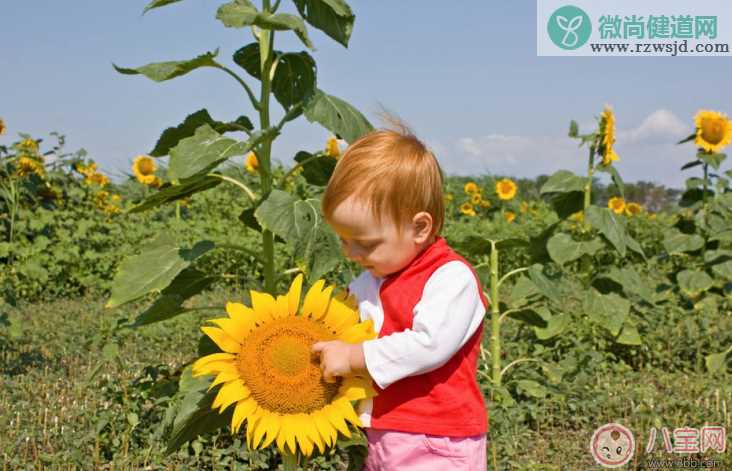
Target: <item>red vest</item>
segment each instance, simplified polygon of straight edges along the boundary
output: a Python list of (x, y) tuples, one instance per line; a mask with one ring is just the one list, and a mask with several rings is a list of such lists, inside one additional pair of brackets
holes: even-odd
[[(373, 398), (373, 408), (371, 416), (371, 427), (377, 429), (388, 429), (406, 432), (459, 437), (485, 434), (488, 430), (488, 415), (482, 393), (477, 382), (477, 365), (483, 328), (483, 322), (469, 340), (441, 367), (426, 373), (404, 378), (383, 389), (373, 383), (378, 395)], [(384, 314), (384, 321), (378, 336), (380, 338), (412, 327), (414, 308), (421, 298), (425, 284), (436, 269), (448, 262), (458, 260), (466, 264), (474, 274), (482, 302), (487, 309), (488, 303), (483, 294), (479, 278), (468, 262), (449, 247), (443, 237), (438, 236), (435, 242), (426, 248), (404, 269), (387, 277), (380, 286), (380, 298)]]

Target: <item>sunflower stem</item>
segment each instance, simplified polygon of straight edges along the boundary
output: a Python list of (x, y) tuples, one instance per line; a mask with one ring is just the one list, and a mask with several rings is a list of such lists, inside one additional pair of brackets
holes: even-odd
[(586, 209), (590, 206), (591, 202), (591, 192), (593, 173), (593, 168), (595, 149), (594, 141), (590, 146), (588, 163), (587, 182), (585, 188), (584, 202), (583, 209), (583, 218), (582, 222), (585, 230), (589, 230), (589, 225), (586, 218)]
[(297, 454), (292, 453), (288, 452), (283, 452), (282, 456), (284, 471), (298, 471), (298, 458)]
[(501, 322), (500, 317), (498, 291), (498, 251), (495, 241), (491, 241), (490, 267), (491, 311), (491, 335), (490, 339), (491, 343), (492, 374), (493, 386), (497, 387), (501, 385), (501, 357), (500, 328)]
[[(703, 184), (703, 210), (704, 232), (708, 234), (708, 219), (707, 196), (708, 174), (708, 164), (704, 162), (703, 169), (704, 173)], [(706, 253), (706, 236), (705, 241), (702, 250), (702, 254), (705, 255)]]

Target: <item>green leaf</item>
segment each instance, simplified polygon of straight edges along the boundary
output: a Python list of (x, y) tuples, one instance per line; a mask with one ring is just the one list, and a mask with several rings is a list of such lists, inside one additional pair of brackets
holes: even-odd
[(642, 256), (643, 259), (646, 260), (646, 257), (640, 245), (630, 234), (626, 232), (625, 238), (626, 242), (628, 248)]
[(192, 267), (188, 267), (178, 274), (172, 281), (170, 285), (161, 292), (161, 296), (156, 299), (154, 304), (136, 318), (133, 326), (137, 327), (169, 319), (185, 311), (182, 306), (183, 302), (200, 293), (207, 288), (215, 281), (216, 277), (211, 277), (200, 271)]
[(630, 302), (615, 293), (611, 293), (604, 295), (591, 288), (585, 292), (583, 300), (583, 310), (591, 320), (609, 331), (612, 336), (618, 336), (621, 329), (629, 312), (630, 306)]
[(682, 291), (691, 296), (695, 296), (700, 293), (707, 290), (713, 286), (713, 280), (705, 271), (689, 270), (683, 270), (677, 274), (677, 281)]
[(578, 124), (575, 120), (571, 120), (569, 129), (568, 136), (574, 138), (578, 136), (579, 132)]
[(219, 7), (216, 16), (227, 27), (241, 28), (247, 26), (255, 25), (263, 29), (280, 31), (287, 30), (292, 30), (308, 48), (313, 49), (313, 45), (310, 41), (304, 21), (297, 16), (283, 13), (277, 14), (273, 14), (265, 12), (259, 12), (253, 4), (247, 0), (234, 0)]
[(540, 194), (553, 193), (553, 192), (564, 193), (577, 191), (578, 192), (584, 192), (587, 182), (587, 178), (580, 177), (567, 170), (559, 170), (549, 177), (547, 181), (542, 186), (540, 190)]
[(636, 326), (628, 322), (626, 322), (623, 326), (622, 330), (616, 340), (616, 342), (622, 344), (626, 345), (637, 346), (642, 344), (642, 340)]
[(680, 170), (684, 170), (690, 168), (703, 164), (703, 162), (697, 159), (698, 160), (695, 160), (688, 162), (681, 167)]
[(694, 140), (696, 137), (696, 133), (694, 133), (692, 134), (678, 142), (677, 145), (680, 144), (681, 144)]
[(547, 323), (542, 316), (537, 313), (534, 309), (528, 308), (526, 309), (522, 309), (518, 311), (512, 311), (507, 314), (507, 317), (517, 320), (529, 325), (537, 327), (543, 328), (547, 327)]
[(142, 297), (149, 293), (160, 292), (170, 284), (172, 280), (194, 260), (214, 247), (213, 243), (209, 241), (198, 242), (192, 249), (181, 248), (170, 235), (162, 233), (151, 242), (137, 255), (127, 257), (120, 265), (113, 282), (111, 296), (104, 307), (114, 308)]
[(572, 192), (556, 193), (550, 198), (550, 203), (560, 219), (564, 220), (576, 212), (584, 209), (584, 193), (577, 191)]
[(509, 297), (510, 301), (510, 307), (515, 308), (527, 304), (529, 298), (539, 295), (541, 293), (530, 279), (523, 275), (522, 275), (517, 278), (516, 282), (512, 287)]
[(303, 51), (299, 53), (289, 53), (281, 54), (278, 58), (274, 76), (272, 82), (272, 91), (279, 102), (286, 109), (309, 98), (315, 92), (316, 78), (316, 64), (314, 60), (308, 53)]
[(685, 184), (687, 189), (694, 189), (703, 186), (704, 180), (701, 178), (695, 177), (691, 177), (686, 179)]
[(638, 296), (650, 304), (654, 303), (653, 291), (651, 288), (632, 266), (628, 266), (621, 268), (612, 265), (608, 273), (601, 274), (598, 278), (608, 278), (614, 281), (623, 287), (624, 292), (628, 295), (633, 294)]
[[(318, 157), (310, 161), (302, 167), (303, 171), (303, 176), (309, 184), (319, 186), (326, 186), (335, 168), (337, 160), (327, 155), (323, 154)], [(303, 162), (313, 157), (313, 154), (304, 151), (300, 151), (295, 155), (294, 160), (299, 163)]]
[(535, 264), (528, 268), (527, 273), (532, 283), (536, 286), (540, 293), (556, 303), (560, 303), (562, 295), (561, 290), (555, 279), (550, 279), (544, 272), (544, 267), (539, 264)]
[(336, 135), (350, 143), (366, 133), (370, 132), (373, 128), (366, 118), (357, 110), (349, 104), (335, 96), (329, 95), (318, 89), (317, 89), (306, 105), (304, 112), (306, 118), (311, 122), (317, 122)]
[(713, 266), (711, 268), (714, 273), (726, 279), (727, 280), (732, 281), (732, 259), (727, 261)]
[(717, 240), (725, 242), (732, 242), (732, 229), (727, 229), (729, 230), (723, 230), (715, 233), (710, 236), (709, 241), (713, 241)]
[(710, 153), (702, 151), (697, 154), (697, 156), (700, 160), (714, 168), (715, 170), (719, 170), (720, 165), (726, 158), (726, 154), (720, 153)]
[(723, 352), (707, 355), (705, 358), (705, 362), (707, 369), (709, 373), (714, 373), (723, 372), (726, 368), (726, 357), (729, 352), (729, 350)]
[(548, 393), (546, 388), (537, 382), (532, 380), (518, 380), (516, 382), (518, 391), (530, 397), (539, 398), (544, 398)]
[[(680, 207), (688, 208), (689, 207), (693, 207), (700, 203), (703, 199), (704, 191), (700, 188), (696, 188), (687, 190), (683, 193), (678, 203)], [(707, 199), (713, 199), (714, 193), (711, 189), (707, 189)]]
[(544, 308), (546, 313), (543, 317), (547, 322), (547, 326), (544, 328), (538, 327), (534, 327), (535, 334), (539, 340), (547, 340), (562, 334), (571, 322), (571, 316), (567, 313), (563, 313), (553, 316), (550, 315), (548, 309)]
[(129, 213), (137, 213), (160, 206), (178, 200), (185, 198), (193, 194), (207, 190), (220, 184), (222, 180), (215, 177), (203, 175), (198, 175), (181, 181), (178, 185), (164, 185), (158, 192), (154, 193), (137, 205), (127, 211)]
[(166, 455), (179, 449), (184, 443), (188, 442), (205, 433), (214, 431), (229, 425), (235, 407), (228, 407), (222, 415), (211, 407), (220, 387), (207, 391), (211, 378), (206, 376), (195, 378), (191, 377), (191, 368), (189, 365), (181, 376), (179, 391), (176, 395), (175, 418), (172, 424), (172, 429), (168, 435), (167, 440)]
[(119, 355), (119, 347), (117, 343), (111, 342), (104, 345), (102, 351), (102, 356), (105, 361), (109, 362), (115, 360)]
[(144, 9), (143, 14), (147, 13), (149, 10), (165, 6), (170, 4), (178, 2), (182, 0), (152, 0)]
[(202, 54), (191, 60), (152, 63), (136, 68), (127, 68), (119, 67), (113, 64), (113, 67), (120, 73), (128, 75), (132, 75), (141, 74), (154, 81), (160, 82), (172, 79), (188, 73), (200, 67), (215, 67), (217, 63), (213, 60), (218, 54), (218, 48), (215, 51)]
[(624, 183), (620, 175), (617, 171), (615, 167), (611, 165), (607, 166), (599, 165), (597, 170), (599, 171), (612, 174), (610, 175), (615, 185), (618, 190), (620, 197), (625, 198), (624, 189)]
[(624, 219), (618, 217), (608, 208), (600, 208), (596, 206), (589, 206), (586, 210), (585, 218), (596, 229), (613, 245), (621, 256), (625, 258), (626, 252), (626, 238), (627, 236)]
[(183, 122), (177, 126), (167, 128), (161, 135), (153, 150), (148, 154), (154, 157), (159, 157), (168, 155), (170, 149), (175, 147), (182, 139), (193, 136), (198, 128), (203, 125), (207, 124), (218, 132), (233, 131), (239, 131), (238, 127), (232, 127), (233, 124), (252, 130), (253, 126), (250, 120), (246, 116), (241, 116), (233, 123), (226, 123), (216, 121), (211, 117), (206, 109), (201, 109), (187, 116)]
[(719, 250), (709, 250), (704, 253), (704, 263), (709, 264), (724, 262), (732, 259), (732, 250), (721, 249)]
[(196, 129), (194, 135), (181, 139), (175, 147), (170, 150), (170, 160), (168, 168), (168, 176), (172, 181), (188, 178), (206, 169), (212, 170), (217, 165), (233, 156), (244, 154), (252, 148), (257, 140), (254, 135), (247, 141), (243, 142), (222, 136), (207, 124), (203, 124)]
[(574, 241), (570, 235), (563, 233), (557, 233), (547, 242), (547, 249), (551, 258), (559, 265), (563, 265), (579, 258), (586, 254), (592, 255), (604, 247), (604, 243), (599, 238), (595, 238), (589, 241)]
[[(233, 61), (253, 77), (261, 81), (261, 68), (260, 47), (258, 41), (244, 46), (236, 51), (233, 56)], [(282, 53), (275, 51), (275, 57)]]
[(355, 16), (346, 2), (342, 0), (293, 0), (301, 16), (312, 26), (322, 31), (330, 37), (346, 47), (352, 32)]
[(675, 231), (667, 234), (662, 243), (666, 251), (670, 254), (689, 252), (692, 252), (701, 249), (704, 245), (704, 240), (699, 234), (686, 234), (676, 230)]
[(340, 245), (335, 235), (325, 223), (320, 212), (320, 202), (316, 199), (299, 200), (285, 191), (273, 190), (265, 201), (261, 203), (254, 213), (262, 227), (283, 238), (287, 243), (293, 247), (296, 261), (310, 279), (316, 279), (335, 267), (340, 260)]

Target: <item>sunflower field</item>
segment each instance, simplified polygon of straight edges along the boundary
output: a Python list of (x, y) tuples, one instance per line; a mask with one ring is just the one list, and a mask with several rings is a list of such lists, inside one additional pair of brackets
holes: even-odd
[[(318, 88), (319, 74), (308, 29), (313, 27), (347, 48), (356, 16), (343, 0), (293, 0), (299, 14), (277, 12), (281, 2), (233, 0), (218, 7), (214, 16), (224, 27), (251, 32), (252, 41), (232, 53), (228, 64), (213, 50), (189, 59), (114, 67), (118, 73), (164, 82), (210, 67), (235, 80), (248, 107), (241, 116), (216, 119), (205, 109), (197, 109), (162, 131), (152, 150), (135, 155), (126, 175), (106, 175), (85, 151), (66, 152), (64, 136), (52, 132), (53, 143), (21, 132), (11, 139), (12, 122), (0, 121), (0, 463), (7, 469), (95, 469), (360, 470), (368, 449), (354, 404), (376, 394), (368, 378), (355, 375), (326, 383), (309, 347), (317, 341), (339, 339), (352, 344), (377, 337), (372, 323), (360, 322), (355, 299), (344, 291), (359, 269), (342, 256), (338, 239), (322, 218), (319, 199), (346, 145), (374, 128), (364, 115), (345, 100)], [(650, 430), (732, 424), (732, 170), (725, 170), (726, 149), (732, 140), (732, 122), (724, 112), (703, 109), (689, 119), (696, 131), (677, 140), (689, 153), (689, 161), (678, 170), (689, 175), (684, 190), (667, 189), (647, 182), (625, 183), (616, 166), (616, 112), (608, 105), (598, 109), (590, 130), (568, 122), (568, 136), (588, 152), (584, 174), (561, 169), (533, 180), (494, 175), (450, 176), (445, 179), (445, 239), (476, 268), (491, 307), (486, 314), (478, 373), (489, 416), (488, 469), (550, 470), (589, 469), (596, 465), (587, 450), (594, 428), (608, 422), (622, 422), (637, 435), (632, 469), (644, 469), (645, 459), (664, 454), (645, 447)], [(299, 118), (323, 127), (323, 147), (298, 151), (288, 167), (273, 159), (272, 144)], [(293, 33), (306, 51), (278, 51), (275, 38)], [(732, 465), (729, 455), (709, 450), (695, 455)], [(166, 7), (179, 0), (151, 0), (144, 12)], [(607, 174), (609, 184), (600, 184), (598, 174)]]

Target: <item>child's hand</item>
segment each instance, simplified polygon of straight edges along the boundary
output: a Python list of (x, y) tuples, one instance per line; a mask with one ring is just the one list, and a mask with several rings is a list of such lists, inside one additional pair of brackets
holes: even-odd
[(349, 375), (359, 368), (360, 359), (364, 356), (360, 344), (351, 344), (338, 340), (331, 341), (317, 342), (312, 346), (311, 351), (316, 353), (320, 352), (320, 366), (325, 382), (332, 383), (336, 381), (335, 377)]

